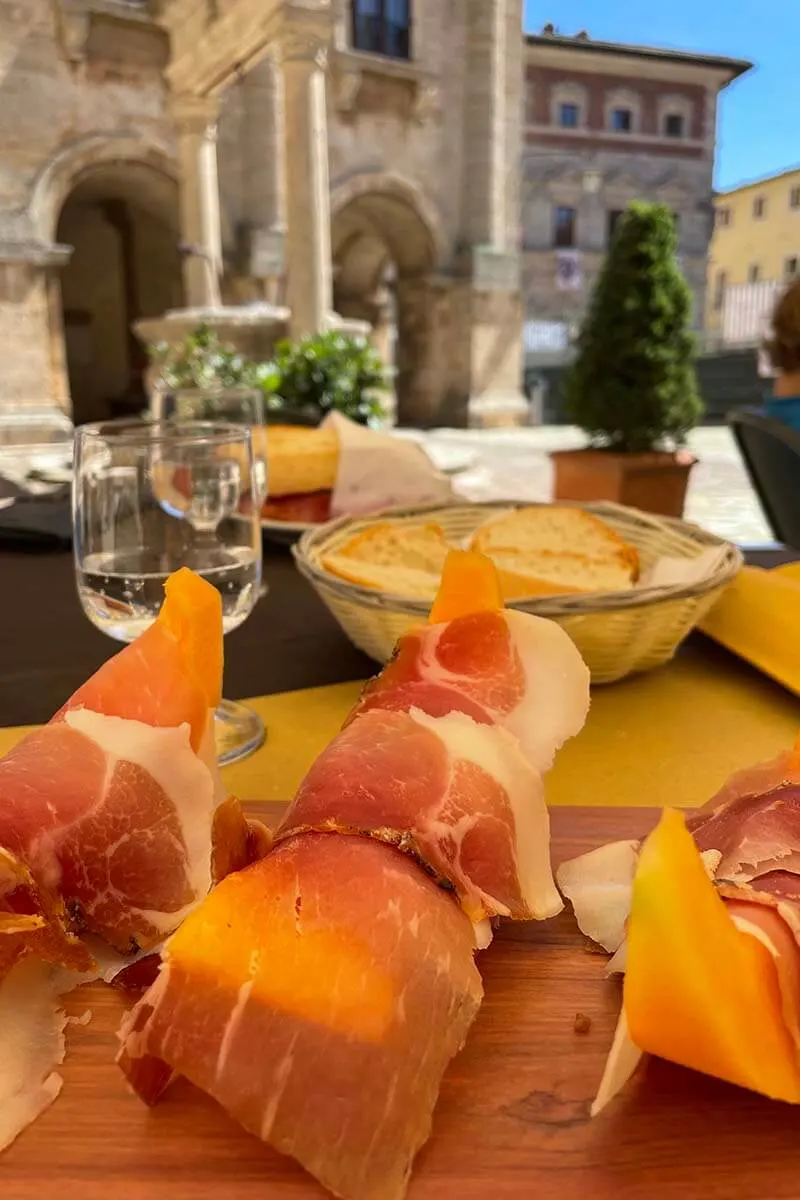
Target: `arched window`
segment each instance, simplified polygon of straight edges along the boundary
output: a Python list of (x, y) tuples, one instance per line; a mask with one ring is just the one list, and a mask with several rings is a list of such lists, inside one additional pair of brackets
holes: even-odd
[(585, 89), (581, 85), (572, 83), (560, 83), (551, 88), (550, 103), (551, 123), (563, 129), (570, 130), (585, 129), (587, 122), (587, 102)]
[(690, 138), (692, 134), (693, 103), (686, 95), (667, 95), (659, 98), (658, 109), (658, 131), (660, 136), (667, 138), (678, 140)]
[(613, 133), (623, 134), (636, 133), (641, 129), (641, 109), (640, 98), (638, 94), (626, 89), (614, 89), (606, 92), (604, 105), (605, 119), (605, 129)]

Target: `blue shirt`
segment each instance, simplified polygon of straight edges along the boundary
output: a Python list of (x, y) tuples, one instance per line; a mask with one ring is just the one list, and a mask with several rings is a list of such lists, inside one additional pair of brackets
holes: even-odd
[(764, 400), (763, 409), (766, 415), (799, 432), (800, 432), (800, 396), (794, 397), (777, 398), (770, 396)]

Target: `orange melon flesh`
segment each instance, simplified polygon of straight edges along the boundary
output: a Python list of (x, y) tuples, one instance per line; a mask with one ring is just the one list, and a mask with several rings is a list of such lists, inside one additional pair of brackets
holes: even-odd
[(243, 985), (252, 979), (252, 998), (271, 1008), (323, 1026), (360, 1041), (380, 1042), (394, 1021), (398, 998), (392, 977), (376, 963), (374, 954), (347, 929), (310, 925), (264, 882), (259, 866), (226, 878), (186, 920), (165, 946), (166, 960), (179, 964), (198, 984), (216, 991), (224, 987), (235, 998)]
[(475, 551), (451, 550), (447, 556), (437, 597), (429, 615), (429, 623), (434, 624), (449, 622), (460, 617), (485, 612), (494, 612), (503, 609), (504, 603), (498, 573), (494, 564), (487, 556)]
[(178, 643), (188, 673), (205, 696), (208, 708), (215, 708), (221, 700), (223, 655), (222, 599), (217, 589), (189, 569), (184, 567), (173, 573), (165, 583), (165, 598), (157, 621)]
[(800, 1103), (800, 1075), (795, 1047), (782, 1015), (777, 969), (769, 948), (751, 934), (738, 930), (705, 870), (699, 854), (679, 812), (669, 809), (643, 846), (634, 882), (632, 906), (628, 926), (628, 955), (624, 991), (624, 1010), (633, 1042), (643, 1051), (780, 1100)]

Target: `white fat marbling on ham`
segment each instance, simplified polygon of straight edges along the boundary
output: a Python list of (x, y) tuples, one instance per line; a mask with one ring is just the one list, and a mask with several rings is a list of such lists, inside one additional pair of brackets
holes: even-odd
[[(556, 872), (556, 880), (561, 891), (571, 903), (578, 926), (585, 935), (614, 956), (609, 964), (608, 973), (624, 973), (626, 964), (625, 931), (632, 901), (634, 879), (638, 858), (640, 843), (628, 840), (604, 845), (560, 865)], [(710, 879), (715, 879), (721, 856), (718, 851), (705, 851), (700, 855)]]
[(63, 1081), (55, 1069), (64, 1061), (66, 1017), (59, 1002), (61, 991), (69, 990), (69, 984), (63, 984), (64, 973), (29, 956), (20, 961), (0, 984), (0, 1150), (5, 1148), (58, 1097)]
[(638, 857), (638, 842), (627, 840), (608, 844), (562, 864), (556, 871), (556, 880), (561, 891), (572, 904), (578, 926), (583, 933), (610, 953), (616, 953), (624, 939), (626, 922), (630, 911), (633, 881)]
[[(107, 716), (84, 709), (78, 709), (66, 713), (65, 721), (71, 728), (91, 739), (107, 757), (106, 779), (111, 780), (118, 761), (132, 762), (148, 773), (169, 799), (177, 816), (184, 849), (186, 882), (194, 898), (179, 909), (164, 913), (156, 909), (137, 907), (137, 913), (164, 936), (170, 933), (209, 890), (211, 883), (211, 830), (215, 808), (219, 802), (218, 778), (194, 752), (190, 743), (190, 730), (187, 724), (174, 728), (155, 728), (134, 720)], [(106, 801), (104, 792), (98, 800), (98, 808)]]
[(643, 1053), (631, 1039), (625, 1014), (624, 1007), (619, 1017), (611, 1049), (606, 1062), (602, 1079), (596, 1096), (591, 1107), (591, 1116), (596, 1116), (614, 1099), (630, 1080), (643, 1057)]
[[(549, 770), (558, 749), (583, 728), (589, 707), (589, 672), (578, 650), (566, 632), (554, 621), (507, 609), (503, 616), (525, 677), (524, 690), (511, 711), (502, 714), (493, 712), (491, 702), (485, 706), (496, 721), (517, 737), (531, 765), (541, 773)], [(419, 662), (420, 675), (428, 682), (444, 686), (459, 692), (468, 683), (466, 693), (478, 700), (480, 696), (473, 679), (444, 667), (437, 656), (439, 644), (449, 625), (431, 626), (420, 639)]]
[[(513, 816), (517, 871), (523, 901), (536, 919), (545, 919), (558, 913), (563, 905), (554, 884), (550, 859), (549, 813), (545, 801), (542, 779), (531, 767), (516, 738), (502, 728), (480, 725), (464, 714), (455, 712), (437, 719), (413, 708), (410, 714), (415, 722), (434, 733), (443, 743), (453, 759), (473, 764), (497, 783), (506, 795)], [(501, 915), (508, 915), (493, 897), (486, 897), (487, 907)], [(458, 842), (457, 831), (444, 825), (438, 832)], [(471, 830), (480, 819), (480, 815), (462, 818)], [(431, 818), (429, 825), (432, 834), (436, 836), (437, 822)]]
[(470, 918), (477, 921), (490, 914), (542, 920), (560, 911), (562, 903), (553, 880), (549, 856), (549, 819), (540, 775), (531, 767), (513, 736), (498, 726), (478, 723), (458, 710), (436, 718), (414, 708), (409, 711), (376, 709), (364, 713), (349, 723), (311, 768), (295, 798), (278, 833), (279, 839), (305, 829), (367, 835), (396, 844), (416, 855), (440, 879), (452, 884)]

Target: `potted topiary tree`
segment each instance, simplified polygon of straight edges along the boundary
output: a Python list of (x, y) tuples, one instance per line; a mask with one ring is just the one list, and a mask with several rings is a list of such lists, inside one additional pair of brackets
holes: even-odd
[(607, 499), (666, 515), (682, 515), (689, 474), (696, 460), (685, 447), (686, 436), (703, 413), (693, 362), (695, 345), (689, 326), (692, 296), (675, 259), (676, 240), (673, 214), (664, 206), (637, 202), (630, 206), (618, 227), (596, 285), (577, 343), (577, 358), (565, 376), (564, 395), (567, 416), (590, 436), (589, 448), (553, 453), (556, 499), (587, 500)]

